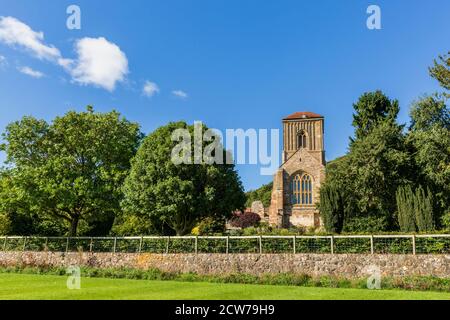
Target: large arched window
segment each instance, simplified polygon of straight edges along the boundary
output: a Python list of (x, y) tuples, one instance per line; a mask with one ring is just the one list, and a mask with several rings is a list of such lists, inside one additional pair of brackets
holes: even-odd
[(296, 174), (292, 180), (292, 203), (298, 205), (312, 205), (312, 192), (313, 188), (312, 183), (312, 179), (310, 175), (306, 174), (300, 175), (302, 174)]
[(298, 132), (297, 137), (297, 149), (304, 148), (308, 147), (307, 146), (307, 136), (305, 131), (302, 130)]

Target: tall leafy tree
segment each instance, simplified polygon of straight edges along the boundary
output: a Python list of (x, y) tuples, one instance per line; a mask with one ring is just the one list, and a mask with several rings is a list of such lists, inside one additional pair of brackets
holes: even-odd
[(450, 90), (450, 52), (447, 53), (449, 54), (439, 56), (438, 60), (434, 60), (434, 64), (433, 66), (429, 68), (430, 75), (438, 81), (442, 87), (448, 90)]
[(18, 195), (26, 195), (21, 204), (26, 203), (29, 211), (64, 221), (68, 227), (68, 236), (76, 236), (81, 220), (89, 225), (98, 223), (103, 224), (120, 210), (120, 201), (122, 197), (121, 187), (130, 167), (130, 160), (137, 150), (141, 137), (138, 125), (123, 118), (115, 111), (107, 113), (97, 113), (89, 106), (87, 112), (78, 112), (70, 111), (61, 117), (57, 117), (50, 123), (30, 117), (9, 124), (3, 137), (6, 142), (1, 148), (7, 153), (7, 161), (14, 170), (13, 181)]
[(397, 208), (397, 214), (399, 226), (402, 232), (413, 232), (417, 231), (416, 225), (415, 208), (415, 195), (410, 185), (405, 186), (400, 186), (397, 190), (396, 194)]
[(433, 199), (436, 212), (436, 219), (439, 220), (439, 216), (446, 212), (450, 212), (450, 110), (447, 104), (447, 99), (441, 95), (433, 95), (431, 96), (426, 96), (414, 103), (410, 111), (411, 121), (411, 125), (407, 137), (407, 142), (411, 150), (416, 168), (416, 183), (423, 185), (430, 189), (434, 196)]
[(320, 203), (319, 207), (326, 231), (334, 233), (340, 233), (342, 230), (344, 221), (345, 213), (345, 200), (343, 196), (343, 192), (337, 187), (331, 184), (326, 184), (320, 188)]
[(395, 193), (399, 185), (408, 184), (412, 176), (411, 157), (404, 144), (403, 126), (396, 123), (396, 117), (398, 113), (398, 104), (397, 100), (392, 101), (379, 91), (363, 94), (354, 105), (355, 111), (354, 117), (355, 137), (351, 142), (348, 154), (327, 165), (327, 175), (325, 186), (332, 186), (337, 189), (345, 200), (343, 227), (345, 231), (376, 231), (395, 229), (397, 224), (394, 214), (396, 210), (396, 202)]
[(414, 207), (416, 222), (417, 227), (419, 231), (424, 232), (431, 231), (435, 230), (435, 224), (433, 214), (433, 204), (432, 195), (428, 189), (427, 193), (421, 185), (416, 190), (415, 196)]
[(395, 193), (399, 185), (409, 184), (413, 175), (411, 164), (411, 156), (404, 146), (404, 139), (401, 126), (388, 122), (379, 124), (366, 138), (356, 140), (351, 147), (349, 155), (350, 169), (350, 180), (354, 189), (353, 193), (357, 200), (358, 211), (363, 215), (385, 217), (391, 228), (393, 228), (395, 224), (393, 213), (396, 211), (396, 204)]
[(399, 104), (397, 100), (391, 100), (379, 90), (377, 91), (364, 93), (354, 105), (353, 105), (355, 112), (353, 116), (353, 125), (355, 128), (355, 139), (360, 139), (366, 136), (381, 123), (387, 121), (394, 123), (397, 117), (399, 110)]
[[(237, 209), (243, 209), (245, 202), (245, 195), (239, 178), (233, 164), (209, 164), (203, 161), (198, 164), (177, 164), (172, 161), (171, 154), (178, 142), (172, 141), (172, 133), (177, 129), (187, 129), (193, 138), (194, 127), (188, 125), (184, 122), (177, 122), (161, 127), (145, 138), (135, 157), (132, 162), (132, 168), (124, 186), (125, 199), (122, 203), (125, 215), (129, 215), (147, 219), (153, 227), (149, 231), (165, 233), (164, 226), (168, 226), (176, 235), (184, 235), (189, 233), (197, 223), (208, 217), (215, 219), (230, 218), (233, 211)], [(194, 149), (194, 142), (188, 144), (188, 149)], [(225, 153), (221, 144), (218, 152)], [(206, 128), (202, 127), (204, 133)]]

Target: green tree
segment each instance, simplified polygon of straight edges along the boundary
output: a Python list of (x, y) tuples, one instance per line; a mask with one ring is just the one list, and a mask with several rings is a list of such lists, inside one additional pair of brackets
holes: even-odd
[[(7, 142), (1, 146), (7, 155), (7, 163), (14, 167), (13, 181), (17, 202), (28, 207), (18, 209), (64, 221), (68, 226), (68, 236), (75, 236), (81, 221), (85, 223), (87, 230), (98, 222), (103, 223), (120, 211), (120, 201), (122, 197), (121, 187), (130, 167), (130, 160), (137, 150), (141, 137), (139, 126), (124, 119), (115, 111), (107, 113), (95, 113), (90, 106), (86, 112), (71, 111), (60, 117), (56, 117), (51, 124), (31, 117), (26, 117), (8, 125), (2, 138)], [(10, 211), (15, 208), (10, 204)]]
[[(163, 225), (169, 226), (177, 235), (184, 235), (190, 233), (194, 226), (207, 217), (220, 219), (229, 218), (234, 210), (243, 209), (245, 202), (245, 195), (239, 178), (233, 164), (209, 164), (203, 161), (199, 164), (175, 164), (172, 160), (171, 154), (178, 142), (172, 141), (172, 134), (178, 129), (187, 129), (190, 133), (190, 137), (194, 136), (194, 126), (190, 126), (183, 122), (177, 122), (161, 127), (145, 138), (135, 157), (132, 161), (132, 168), (124, 186), (125, 199), (122, 203), (123, 208), (126, 215), (134, 215), (148, 219), (153, 227), (153, 232), (163, 233)], [(189, 142), (186, 155), (194, 149), (194, 142)], [(225, 155), (222, 145), (219, 143), (219, 152)], [(203, 127), (203, 133), (207, 128)]]
[(411, 165), (411, 156), (404, 146), (404, 140), (401, 127), (395, 124), (388, 122), (379, 124), (366, 138), (356, 140), (351, 147), (349, 155), (349, 159), (350, 165), (347, 183), (351, 183), (353, 189), (353, 193), (357, 203), (358, 212), (363, 215), (370, 216), (384, 217), (390, 226), (390, 229), (394, 227), (395, 223), (393, 214), (396, 210), (396, 204), (395, 193), (399, 185), (410, 183), (413, 172)]
[[(390, 100), (379, 91), (365, 94), (354, 104), (356, 114), (354, 116), (355, 137), (351, 142), (348, 154), (328, 164), (326, 170), (328, 176), (325, 184), (334, 185), (345, 200), (343, 231), (378, 231), (391, 230), (397, 228), (397, 219), (393, 216), (396, 209), (396, 198), (395, 194), (399, 185), (409, 184), (414, 173), (411, 164), (411, 155), (405, 147), (405, 138), (403, 134), (403, 126), (396, 123), (396, 118), (398, 111), (398, 102)], [(360, 230), (365, 227), (369, 229)]]
[(410, 185), (407, 186), (400, 186), (397, 190), (396, 194), (397, 208), (398, 223), (402, 232), (417, 232), (416, 226), (415, 207), (415, 195)]
[(397, 100), (391, 100), (379, 90), (378, 91), (365, 93), (361, 96), (357, 102), (353, 105), (355, 112), (353, 116), (353, 125), (355, 128), (355, 139), (360, 139), (366, 136), (381, 123), (387, 121), (394, 123), (397, 117), (399, 110), (399, 104)]
[(255, 201), (260, 201), (262, 202), (264, 207), (269, 207), (271, 202), (271, 197), (273, 186), (273, 182), (266, 184), (255, 190), (248, 191), (246, 194), (247, 199), (246, 203), (246, 207), (251, 207), (252, 203)]
[(439, 95), (426, 96), (414, 103), (410, 111), (411, 121), (410, 129), (407, 135), (407, 143), (411, 151), (416, 168), (416, 183), (425, 186), (431, 190), (435, 204), (436, 215), (439, 216), (450, 210), (450, 111), (447, 105), (447, 99)]
[(414, 205), (414, 209), (417, 227), (420, 232), (424, 232), (431, 231), (435, 230), (435, 226), (433, 214), (433, 204), (432, 195), (429, 190), (426, 193), (422, 186), (420, 186), (416, 189)]
[(325, 183), (325, 185), (321, 187), (320, 192), (320, 202), (319, 207), (326, 231), (334, 233), (340, 233), (342, 230), (344, 221), (345, 213), (345, 201), (343, 196), (338, 187)]
[(449, 54), (439, 56), (438, 60), (434, 60), (434, 64), (433, 66), (429, 68), (430, 75), (438, 81), (442, 87), (448, 90), (450, 90), (450, 52), (447, 53)]

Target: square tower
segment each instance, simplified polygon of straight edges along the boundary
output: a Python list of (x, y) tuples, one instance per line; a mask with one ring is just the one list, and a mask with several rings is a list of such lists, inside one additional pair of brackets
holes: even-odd
[(310, 112), (296, 112), (283, 119), (283, 143), (282, 164), (275, 174), (269, 213), (269, 222), (275, 226), (287, 228), (291, 226), (320, 227), (322, 223), (316, 205), (319, 201), (320, 187), (325, 178), (324, 122), (323, 116)]
[(283, 119), (283, 149), (282, 160), (283, 164), (287, 160), (300, 149), (303, 148), (307, 150), (324, 164), (325, 160), (324, 158), (325, 154), (324, 147), (324, 119), (321, 115), (311, 112), (296, 112)]

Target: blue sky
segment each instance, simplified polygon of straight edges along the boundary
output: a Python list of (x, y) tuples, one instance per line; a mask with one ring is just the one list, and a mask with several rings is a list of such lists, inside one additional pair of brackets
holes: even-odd
[[(420, 1), (298, 1), (212, 0), (111, 1), (0, 0), (0, 17), (11, 17), (27, 26), (34, 32), (43, 32), (39, 47), (26, 47), (0, 38), (0, 131), (9, 123), (25, 115), (31, 115), (49, 120), (71, 109), (82, 110), (90, 103), (98, 111), (118, 110), (130, 120), (139, 122), (146, 134), (170, 121), (184, 120), (190, 122), (201, 120), (210, 127), (221, 129), (232, 128), (281, 128), (281, 118), (296, 111), (311, 111), (325, 115), (326, 159), (331, 160), (345, 153), (352, 131), (352, 105), (363, 92), (381, 89), (390, 97), (399, 99), (401, 107), (400, 122), (406, 122), (410, 103), (422, 94), (437, 91), (439, 86), (428, 75), (427, 68), (435, 57), (450, 50), (450, 2), (446, 0)], [(89, 55), (102, 50), (103, 46), (113, 51), (112, 56), (125, 59), (126, 65), (113, 61), (115, 83), (104, 83), (105, 70), (86, 70), (89, 66), (81, 64), (83, 54), (89, 64)], [(246, 189), (256, 188), (272, 180), (270, 176), (261, 176), (258, 165), (239, 165), (238, 169)], [(369, 30), (366, 26), (366, 9), (371, 3), (381, 7), (382, 30)], [(66, 9), (71, 3), (81, 7), (81, 30), (66, 29)], [(148, 87), (151, 97), (142, 93), (145, 83), (157, 84)], [(94, 40), (98, 50), (91, 51), (89, 39)], [(74, 66), (67, 68), (62, 58), (72, 62)]]

